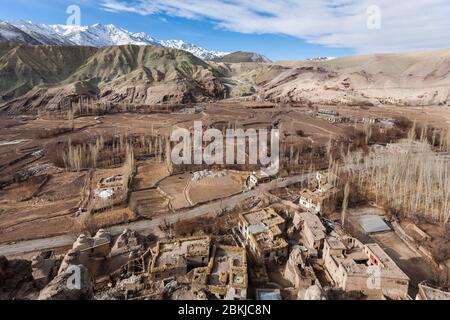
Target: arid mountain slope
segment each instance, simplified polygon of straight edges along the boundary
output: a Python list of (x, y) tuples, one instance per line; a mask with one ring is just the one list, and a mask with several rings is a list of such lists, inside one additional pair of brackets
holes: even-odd
[(408, 54), (383, 54), (349, 57), (326, 61), (288, 61), (273, 63), (243, 62), (238, 63), (218, 62), (206, 62), (185, 51), (147, 46), (128, 45), (101, 48), (56, 46), (36, 46), (6, 44), (0, 44), (0, 103), (2, 110), (13, 114), (36, 113), (40, 110), (50, 110), (66, 97), (89, 96), (108, 102), (142, 105), (190, 103), (233, 97), (252, 96), (257, 99), (279, 102), (302, 102), (327, 105), (347, 105), (351, 106), (388, 105), (423, 106), (428, 105), (450, 105), (450, 50)]
[[(11, 113), (34, 112), (56, 104), (66, 96), (88, 95), (98, 97), (104, 101), (140, 104), (175, 103), (183, 103), (222, 98), (224, 94), (224, 88), (219, 79), (221, 74), (205, 62), (189, 53), (179, 50), (134, 45), (107, 47), (99, 49), (87, 47), (10, 46), (10, 50), (2, 55), (0, 66), (1, 79), (0, 94), (4, 103), (3, 109)], [(20, 68), (13, 68), (17, 64)]]
[(157, 48), (149, 46), (121, 46), (119, 47), (109, 47), (101, 49), (70, 77), (66, 82), (87, 81), (98, 86), (101, 97), (109, 101), (146, 104), (154, 104), (164, 102), (180, 103), (197, 101), (206, 98), (223, 98), (223, 88), (218, 78), (220, 74), (208, 64), (193, 55), (180, 50)]
[(232, 53), (231, 53), (215, 59), (212, 59), (216, 62), (233, 63), (270, 63), (271, 61), (266, 57), (260, 54), (252, 52), (245, 52), (240, 51)]
[(0, 103), (5, 102), (18, 97), (28, 92), (36, 86), (47, 84), (56, 84), (65, 79), (84, 63), (89, 57), (95, 53), (96, 49), (87, 47), (53, 46), (34, 46), (10, 44), (0, 44)]
[(430, 105), (445, 105), (450, 103), (450, 50), (439, 50), (441, 51), (406, 54), (381, 54), (341, 58), (329, 61), (295, 61), (280, 62), (276, 64), (289, 68), (263, 87), (261, 92), (265, 98), (274, 100), (287, 101), (296, 101), (307, 99), (315, 103), (355, 105), (367, 104)]

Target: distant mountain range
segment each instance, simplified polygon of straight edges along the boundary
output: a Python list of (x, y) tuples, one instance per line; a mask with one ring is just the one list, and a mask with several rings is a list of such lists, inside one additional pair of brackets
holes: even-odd
[(306, 60), (308, 61), (328, 61), (336, 59), (336, 57), (313, 57), (315, 58), (310, 58)]
[(40, 24), (35, 24), (28, 21), (20, 20), (18, 21), (8, 22), (0, 21), (0, 42), (9, 42), (24, 43), (34, 45), (77, 45), (82, 46), (103, 47), (121, 45), (151, 45), (156, 47), (177, 49), (187, 51), (200, 58), (206, 60), (212, 60), (221, 58), (229, 54), (228, 52), (220, 52), (205, 49), (194, 44), (187, 43), (181, 40), (158, 40), (144, 33), (133, 33), (111, 24), (108, 25), (96, 24), (89, 26), (50, 25)]
[(245, 52), (239, 51), (237, 52), (231, 53), (223, 56), (212, 59), (213, 60), (217, 62), (232, 63), (271, 63), (272, 61), (266, 57), (260, 54), (252, 52)]
[[(142, 106), (146, 105), (199, 103), (209, 101), (215, 101), (229, 97), (272, 101), (278, 103), (298, 103), (314, 105), (375, 106), (380, 105), (399, 106), (450, 106), (450, 49), (431, 52), (400, 54), (377, 54), (311, 61), (281, 61), (274, 63), (264, 63), (265, 58), (250, 52), (236, 52), (212, 61), (205, 61), (186, 51), (153, 45), (115, 45), (98, 48), (93, 46), (37, 45), (42, 39), (9, 24), (4, 26), (2, 37), (4, 43), (0, 43), (0, 113), (19, 114), (37, 114), (42, 111), (49, 112), (58, 111), (61, 102), (82, 97), (89, 97), (113, 104)], [(4, 40), (13, 34), (16, 42), (26, 42), (34, 45), (25, 45)], [(56, 37), (46, 37), (45, 40), (58, 41)], [(172, 45), (182, 46), (181, 42)]]
[(44, 110), (53, 112), (60, 102), (68, 98), (91, 97), (107, 102), (123, 104), (148, 105), (155, 105), (163, 103), (177, 104), (215, 100), (223, 98), (226, 92), (222, 73), (207, 62), (183, 50), (145, 45), (131, 45), (109, 46), (98, 48), (92, 46), (26, 45), (8, 42), (0, 44), (0, 109), (14, 114), (33, 113)]

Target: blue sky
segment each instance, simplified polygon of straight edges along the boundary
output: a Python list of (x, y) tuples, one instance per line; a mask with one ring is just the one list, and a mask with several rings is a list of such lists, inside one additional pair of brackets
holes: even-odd
[(145, 32), (158, 39), (181, 39), (210, 49), (222, 51), (235, 51), (239, 50), (260, 52), (273, 60), (298, 59), (320, 56), (341, 56), (364, 53), (417, 51), (450, 47), (450, 18), (450, 0), (424, 0), (420, 1), (400, 0), (203, 0), (43, 0), (36, 1), (23, 0), (2, 0), (1, 20), (24, 19), (39, 23), (56, 24), (65, 24), (67, 19), (66, 8), (72, 4), (80, 5), (83, 25), (88, 25), (96, 23), (114, 24), (133, 32)]

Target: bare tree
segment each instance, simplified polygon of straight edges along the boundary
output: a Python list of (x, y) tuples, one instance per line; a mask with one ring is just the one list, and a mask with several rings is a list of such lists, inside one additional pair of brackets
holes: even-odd
[[(450, 160), (446, 157), (434, 152), (424, 133), (421, 141), (411, 140), (404, 140), (393, 146), (391, 150), (383, 150), (373, 151), (366, 155), (361, 152), (352, 153), (345, 157), (345, 166), (351, 177), (352, 181), (361, 191), (381, 204), (408, 217), (417, 216), (435, 222), (448, 223), (450, 216)], [(416, 137), (415, 129), (410, 132), (409, 137)]]
[(342, 207), (342, 211), (341, 222), (343, 227), (345, 228), (347, 215), (347, 211), (349, 202), (350, 188), (350, 184), (351, 183), (347, 182), (344, 189), (344, 197)]

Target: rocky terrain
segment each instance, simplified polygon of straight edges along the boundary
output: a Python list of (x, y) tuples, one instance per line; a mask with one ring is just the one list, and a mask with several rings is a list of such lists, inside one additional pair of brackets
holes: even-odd
[(152, 46), (125, 45), (98, 48), (81, 46), (49, 46), (2, 43), (0, 47), (0, 103), (2, 110), (11, 114), (36, 113), (40, 110), (52, 109), (68, 97), (90, 97), (106, 102), (141, 105), (193, 103), (231, 98), (250, 97), (255, 100), (289, 103), (299, 103), (324, 105), (361, 106), (393, 105), (410, 106), (450, 105), (450, 50), (407, 54), (381, 54), (340, 58), (331, 60), (267, 62), (266, 58), (257, 54), (241, 52), (228, 55), (216, 61), (205, 61), (186, 51)]
[(67, 283), (71, 283), (71, 276), (73, 276), (73, 273), (69, 271), (62, 272), (55, 277), (39, 294), (38, 300), (55, 300), (59, 301), (64, 300), (93, 300), (93, 291), (91, 283), (91, 280), (88, 269), (82, 265), (77, 266), (80, 271), (80, 288), (70, 289), (68, 288)]
[(245, 52), (239, 51), (237, 52), (232, 53), (213, 59), (213, 60), (217, 62), (232, 63), (269, 63), (272, 61), (271, 60), (264, 56), (260, 54), (252, 52)]
[(28, 92), (35, 87), (50, 84), (57, 84), (66, 79), (90, 57), (95, 53), (96, 49), (87, 47), (49, 46), (35, 46), (19, 45), (6, 43), (0, 45), (0, 103), (17, 98)]
[(202, 60), (184, 51), (171, 49), (132, 45), (100, 48), (57, 46), (36, 46), (0, 44), (0, 103), (4, 103), (2, 109), (11, 113), (34, 113), (45, 108), (51, 108), (67, 97), (88, 96), (99, 98), (103, 101), (136, 104), (183, 103), (222, 98), (225, 88), (219, 80), (220, 74), (212, 67)]
[(216, 63), (216, 67), (223, 73), (234, 80), (233, 91), (238, 92), (242, 95), (253, 95), (255, 99), (286, 103), (297, 102), (322, 105), (369, 106), (379, 105), (426, 106), (440, 105), (445, 106), (450, 104), (450, 50), (405, 54), (381, 54), (340, 58), (328, 60), (284, 61), (269, 63)]
[(300, 102), (310, 104), (358, 106), (389, 105), (417, 106), (448, 105), (450, 92), (450, 50), (404, 54), (379, 54), (341, 58), (321, 57), (300, 61), (286, 61), (272, 62), (266, 57), (258, 53), (241, 51), (230, 53), (213, 51), (179, 40), (158, 40), (145, 33), (134, 33), (113, 25), (72, 26), (36, 24), (28, 21), (0, 22), (0, 105), (10, 113), (35, 112), (44, 106), (57, 105), (64, 97), (91, 96), (106, 102), (138, 104), (183, 103), (252, 96), (256, 100), (269, 100), (275, 102)]
[(31, 262), (24, 260), (7, 260), (4, 256), (0, 256), (0, 300), (23, 299), (36, 297), (39, 292), (32, 274)]
[(327, 61), (297, 61), (279, 62), (278, 64), (287, 68), (262, 87), (261, 94), (266, 99), (284, 101), (297, 101), (305, 99), (317, 104), (334, 105), (348, 105), (352, 106), (365, 105), (402, 105), (407, 106), (448, 105), (450, 101), (450, 50), (441, 50), (440, 51), (404, 54), (379, 54), (341, 58)]

